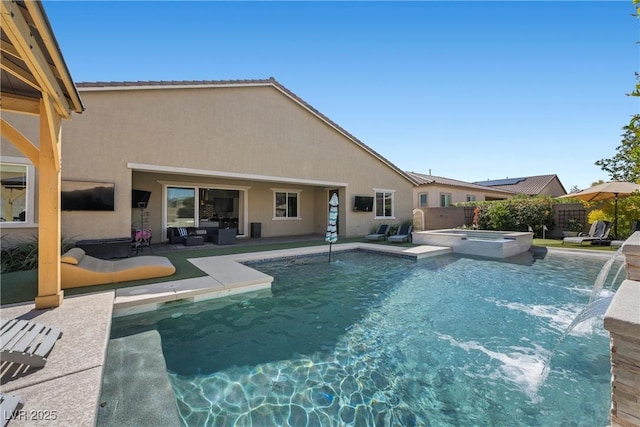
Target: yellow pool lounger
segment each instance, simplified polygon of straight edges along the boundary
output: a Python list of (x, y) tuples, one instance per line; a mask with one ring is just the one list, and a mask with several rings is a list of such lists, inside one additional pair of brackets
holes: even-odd
[(116, 260), (105, 260), (86, 255), (82, 248), (73, 248), (61, 256), (61, 285), (62, 289), (94, 285), (105, 284), (152, 278), (169, 276), (175, 273), (175, 267), (166, 257), (156, 256), (141, 256)]

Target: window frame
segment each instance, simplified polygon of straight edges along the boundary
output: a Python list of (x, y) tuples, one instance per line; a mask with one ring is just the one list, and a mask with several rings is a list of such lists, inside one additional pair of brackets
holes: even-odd
[[(272, 201), (273, 203), (272, 220), (279, 221), (298, 220), (302, 220), (301, 211), (301, 194), (303, 190), (298, 189), (276, 188), (271, 188), (273, 195)], [(285, 216), (277, 216), (277, 197), (278, 193), (284, 193), (286, 202), (285, 205)], [(289, 200), (292, 195), (295, 195), (296, 201), (296, 216), (289, 216)]]
[[(428, 192), (420, 192), (422, 193), (418, 193), (418, 207), (421, 208), (428, 208)], [(424, 196), (424, 204), (423, 206), (422, 200), (422, 196)]]
[(440, 207), (450, 207), (452, 204), (452, 195), (451, 193), (441, 192), (440, 195)]
[[(374, 219), (383, 219), (390, 220), (395, 219), (395, 194), (396, 190), (374, 188)], [(383, 200), (383, 204), (388, 198), (390, 199), (391, 209), (390, 215), (386, 215), (386, 212), (383, 212), (383, 215), (378, 215), (378, 194), (382, 193)]]
[(36, 189), (35, 168), (31, 162), (26, 158), (5, 156), (0, 156), (0, 164), (25, 166), (26, 182), (25, 207), (25, 221), (12, 221), (14, 220), (0, 222), (2, 224), (2, 228), (32, 228), (38, 226), (38, 225), (35, 219), (35, 197)]
[(468, 194), (465, 196), (466, 202), (472, 202), (476, 201), (476, 195), (470, 194)]

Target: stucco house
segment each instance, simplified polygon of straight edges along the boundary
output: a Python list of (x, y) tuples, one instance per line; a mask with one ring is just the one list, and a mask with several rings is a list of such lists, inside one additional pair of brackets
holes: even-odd
[[(259, 224), (261, 237), (291, 235), (322, 234), (326, 228), (329, 198), (334, 191), (339, 195), (339, 236), (364, 235), (381, 223), (399, 223), (412, 217), (414, 178), (400, 169), (273, 79), (262, 80), (76, 83), (86, 110), (64, 128), (62, 183), (62, 237), (73, 240), (130, 236), (132, 228), (149, 227), (155, 242), (167, 240), (167, 227), (229, 225), (238, 229), (238, 237), (249, 237), (254, 225)], [(35, 178), (37, 174), (30, 161), (3, 138), (1, 164), (3, 178), (24, 179), (21, 207), (8, 212), (6, 202), (10, 187), (3, 185), (3, 238), (37, 234), (38, 223)], [(38, 124), (29, 117), (7, 113), (3, 117), (33, 141), (38, 141)], [(65, 207), (65, 191), (71, 195), (92, 192), (101, 201), (85, 207), (79, 199)], [(13, 174), (16, 164), (23, 173)]]
[(506, 190), (483, 186), (453, 179), (428, 174), (424, 174), (413, 172), (406, 172), (410, 177), (416, 181), (416, 186), (413, 191), (413, 202), (415, 208), (447, 207), (453, 204), (458, 203), (476, 201), (505, 200), (514, 197), (516, 193)]
[(557, 197), (567, 194), (566, 190), (559, 179), (557, 175), (553, 174), (543, 175), (524, 177), (481, 181), (473, 182), (476, 184), (498, 190), (510, 191), (515, 193), (533, 196), (546, 195), (544, 196)]

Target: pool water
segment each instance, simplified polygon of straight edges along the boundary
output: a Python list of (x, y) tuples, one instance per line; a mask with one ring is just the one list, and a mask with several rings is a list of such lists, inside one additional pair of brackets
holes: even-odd
[[(529, 254), (501, 261), (446, 255), (419, 261), (362, 252), (335, 253), (329, 265), (326, 257), (300, 258), (251, 264), (275, 278), (272, 290), (164, 309), (156, 312), (113, 319), (112, 339), (157, 328), (183, 425), (322, 426), (457, 426), (461, 425), (558, 426), (607, 426), (610, 402), (609, 340), (600, 317), (591, 318), (576, 327), (550, 355), (565, 330), (588, 302), (593, 283), (606, 259), (552, 254), (536, 260)], [(542, 372), (550, 357), (550, 368), (545, 377)]]

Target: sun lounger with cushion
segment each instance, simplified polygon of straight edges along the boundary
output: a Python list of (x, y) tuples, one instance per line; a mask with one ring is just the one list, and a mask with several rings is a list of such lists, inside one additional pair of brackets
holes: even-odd
[(389, 237), (388, 236), (388, 241), (391, 242), (402, 242), (407, 241), (407, 242), (411, 239), (412, 225), (401, 225), (398, 229), (396, 234)]
[(588, 235), (584, 236), (570, 237), (566, 237), (563, 239), (563, 243), (570, 243), (582, 245), (583, 242), (590, 242), (607, 240), (610, 232), (610, 223), (605, 221), (598, 221), (593, 223), (591, 227)]
[(81, 248), (73, 248), (64, 254), (61, 259), (61, 287), (65, 289), (93, 285), (114, 283), (151, 278), (168, 276), (175, 273), (175, 267), (166, 257), (156, 256), (142, 256), (118, 260), (104, 260), (88, 256)]
[(45, 366), (47, 356), (53, 348), (55, 344), (62, 334), (60, 329), (43, 324), (17, 319), (0, 319), (0, 360), (3, 362), (9, 362), (29, 365), (38, 368)]
[(375, 233), (366, 235), (364, 240), (379, 240), (381, 239), (386, 240), (387, 237), (389, 233), (389, 225), (387, 224), (383, 224), (378, 227), (378, 228)]
[(16, 395), (11, 395), (0, 393), (0, 411), (2, 423), (1, 426), (4, 427), (7, 425), (16, 412), (20, 410), (23, 407), (23, 403), (20, 397)]

